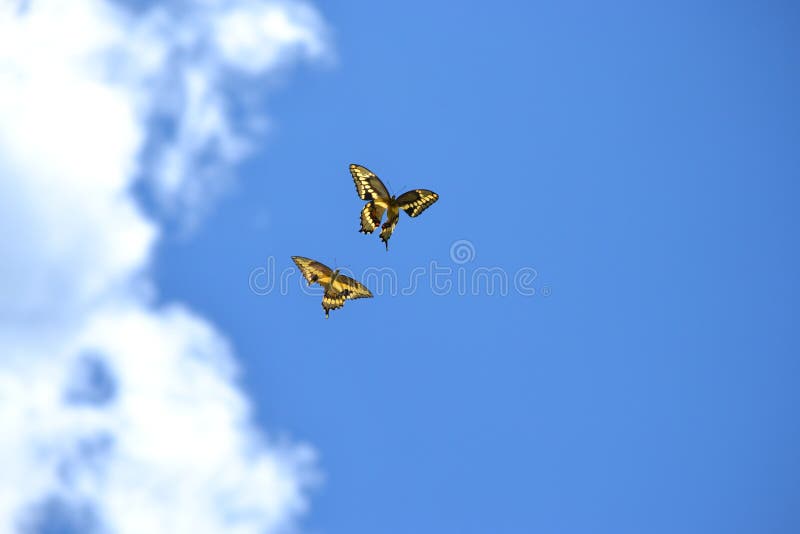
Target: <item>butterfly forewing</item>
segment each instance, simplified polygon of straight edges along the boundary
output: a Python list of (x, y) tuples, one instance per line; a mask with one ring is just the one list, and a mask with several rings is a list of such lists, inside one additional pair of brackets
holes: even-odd
[(367, 201), (373, 200), (388, 201), (390, 195), (385, 186), (379, 178), (367, 168), (357, 164), (350, 164), (350, 171), (352, 175), (360, 198)]
[(309, 284), (318, 283), (322, 285), (326, 284), (330, 281), (332, 270), (323, 264), (314, 260), (308, 258), (297, 256), (292, 256), (292, 260), (295, 262), (302, 274)]
[(438, 194), (432, 191), (424, 189), (416, 189), (407, 192), (401, 195), (397, 199), (397, 205), (402, 209), (411, 217), (416, 217), (439, 199)]
[(369, 289), (358, 281), (344, 275), (338, 275), (332, 284), (335, 291), (345, 299), (371, 298), (373, 296)]

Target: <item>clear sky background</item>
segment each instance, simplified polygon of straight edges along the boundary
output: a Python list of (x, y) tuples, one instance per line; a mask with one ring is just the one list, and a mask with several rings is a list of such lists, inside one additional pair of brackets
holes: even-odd
[[(793, 2), (408, 2), (389, 4), (352, 0), (318, 5), (332, 31), (336, 60), (326, 67), (296, 71), (264, 100), (272, 118), (261, 149), (237, 168), (240, 180), (193, 233), (169, 232), (159, 247), (153, 272), (163, 301), (184, 301), (225, 331), (239, 355), (243, 383), (262, 425), (315, 446), (324, 475), (303, 525), (309, 532), (346, 533), (792, 533), (800, 531), (800, 460), (797, 211), (800, 162), (799, 10)], [(403, 277), (434, 260), (451, 267), (450, 244), (469, 239), (477, 255), (465, 267), (535, 268), (537, 295), (436, 295), (423, 283), (414, 293), (350, 302), (325, 322), (318, 298), (292, 285), (289, 294), (256, 295), (248, 287), (249, 274), (274, 256), (278, 270), (290, 267), (290, 255), (307, 256), (360, 273), (368, 267), (392, 267)], [(370, 167), (394, 189), (424, 187), (438, 191), (441, 200), (416, 220), (402, 216), (387, 254), (377, 237), (357, 233), (360, 203), (346, 167), (354, 161)]]
[[(0, 515), (0, 533), (335, 534), (795, 534), (800, 531), (800, 331), (798, 321), (800, 158), (800, 8), (794, 2), (583, 2), (398, 2), (271, 0), (0, 0)], [(347, 167), (354, 162), (369, 166), (396, 192), (429, 187), (442, 198), (416, 220), (402, 215), (387, 253), (377, 236), (358, 233), (360, 202)], [(404, 288), (414, 270), (426, 269), (411, 294), (392, 294), (368, 279), (376, 298), (349, 302), (325, 321), (319, 295), (301, 289), (291, 255), (309, 256), (362, 277), (366, 269), (390, 268)], [(483, 267), (505, 274), (532, 273), (533, 295), (457, 285)], [(287, 292), (257, 293), (249, 282), (265, 270), (295, 272)], [(449, 293), (431, 288), (431, 264), (453, 271)]]

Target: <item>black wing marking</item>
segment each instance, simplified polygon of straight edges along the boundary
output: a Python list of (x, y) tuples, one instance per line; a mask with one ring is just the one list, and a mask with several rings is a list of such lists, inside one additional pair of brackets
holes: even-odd
[(410, 217), (416, 217), (438, 200), (439, 195), (432, 191), (424, 189), (416, 189), (407, 192), (401, 195), (396, 199), (398, 206), (406, 212)]
[(372, 298), (373, 295), (369, 289), (361, 283), (347, 276), (339, 274), (333, 282), (333, 289), (339, 292), (338, 294), (349, 300), (363, 298)]
[(323, 264), (314, 260), (308, 258), (297, 256), (292, 256), (292, 260), (293, 260), (308, 283), (310, 285), (316, 282), (323, 284), (330, 280), (332, 270)]
[(366, 234), (374, 232), (374, 231), (380, 223), (386, 208), (384, 206), (376, 204), (374, 201), (371, 201), (365, 205), (361, 212), (361, 226), (360, 231)]
[(381, 180), (373, 173), (368, 169), (360, 165), (354, 164), (350, 164), (350, 171), (353, 177), (359, 197), (363, 200), (368, 201), (381, 199), (388, 201), (390, 195)]

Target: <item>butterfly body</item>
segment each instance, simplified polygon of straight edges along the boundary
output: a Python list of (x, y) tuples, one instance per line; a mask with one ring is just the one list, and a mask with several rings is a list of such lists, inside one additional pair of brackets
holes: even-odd
[(339, 269), (335, 269), (331, 274), (329, 280), (322, 286), (325, 290), (327, 292), (332, 291), (334, 287), (334, 284), (339, 275)]
[[(371, 233), (381, 224), (380, 236), (388, 251), (388, 242), (399, 219), (400, 210), (405, 211), (410, 217), (416, 217), (438, 200), (439, 196), (435, 192), (424, 189), (417, 189), (411, 190), (397, 197), (390, 195), (382, 181), (368, 169), (360, 165), (350, 164), (350, 170), (354, 180), (359, 198), (368, 201), (361, 213), (361, 232), (367, 234)], [(386, 222), (381, 225), (384, 214), (386, 215)]]
[(339, 269), (333, 270), (321, 263), (308, 258), (297, 256), (291, 256), (293, 260), (310, 286), (315, 283), (319, 284), (324, 289), (322, 303), (326, 319), (329, 317), (329, 311), (343, 307), (345, 300), (363, 298), (369, 298), (374, 297), (369, 289), (359, 282), (345, 275), (341, 274)]

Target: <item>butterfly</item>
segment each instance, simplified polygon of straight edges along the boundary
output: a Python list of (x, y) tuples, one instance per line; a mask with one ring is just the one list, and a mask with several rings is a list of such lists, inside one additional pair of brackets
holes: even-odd
[(316, 282), (325, 289), (322, 300), (322, 306), (325, 312), (326, 320), (329, 316), (329, 311), (343, 307), (345, 300), (363, 298), (373, 298), (372, 294), (368, 288), (359, 282), (340, 273), (339, 269), (333, 270), (321, 263), (308, 258), (297, 256), (291, 256), (293, 260), (310, 286)]
[(390, 195), (386, 187), (378, 177), (368, 169), (360, 165), (350, 164), (350, 171), (353, 177), (359, 197), (368, 202), (361, 211), (361, 232), (365, 234), (372, 233), (381, 223), (382, 216), (386, 213), (386, 221), (381, 227), (380, 238), (385, 244), (388, 252), (388, 241), (399, 219), (399, 210), (404, 210), (410, 217), (416, 217), (438, 200), (439, 194), (426, 189), (417, 189), (411, 190), (397, 197)]

